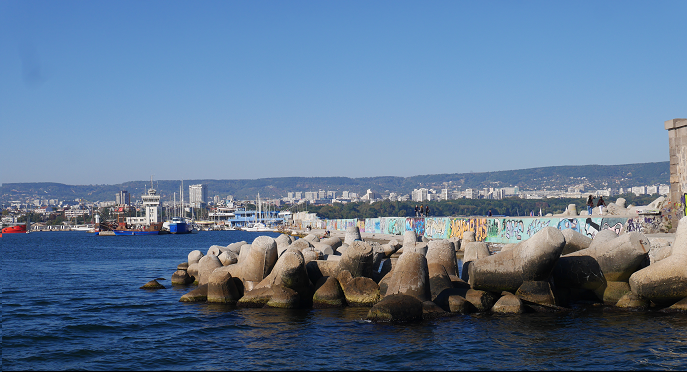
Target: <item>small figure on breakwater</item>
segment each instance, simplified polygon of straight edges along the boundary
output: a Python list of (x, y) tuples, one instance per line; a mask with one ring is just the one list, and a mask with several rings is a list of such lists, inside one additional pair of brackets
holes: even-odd
[(593, 212), (594, 202), (592, 194), (591, 196), (590, 194), (587, 200), (587, 209), (588, 215), (590, 215), (591, 216)]
[(603, 207), (607, 205), (606, 204), (605, 201), (604, 201), (602, 196), (600, 196), (598, 201), (597, 204), (598, 208), (599, 206), (599, 212), (601, 216), (603, 213)]

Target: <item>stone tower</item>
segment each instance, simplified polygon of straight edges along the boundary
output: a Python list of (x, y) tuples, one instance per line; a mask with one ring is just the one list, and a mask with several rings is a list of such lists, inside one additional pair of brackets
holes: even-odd
[(673, 206), (677, 202), (677, 208), (673, 208), (670, 218), (674, 222), (671, 231), (674, 231), (677, 227), (677, 222), (681, 217), (685, 216), (685, 208), (683, 196), (687, 191), (687, 119), (680, 118), (678, 119), (672, 119), (664, 122), (665, 129), (669, 131), (669, 149), (670, 171), (670, 189), (669, 200)]

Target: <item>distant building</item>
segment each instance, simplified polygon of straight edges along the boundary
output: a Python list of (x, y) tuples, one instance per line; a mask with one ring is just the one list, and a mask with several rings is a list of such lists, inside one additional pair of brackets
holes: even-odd
[(414, 189), (412, 193), (412, 201), (419, 202), (429, 201), (429, 190), (425, 188), (422, 188), (418, 189)]
[(647, 192), (646, 186), (639, 186), (635, 187), (632, 187), (631, 192), (635, 194), (636, 196), (645, 195)]
[(668, 195), (670, 192), (670, 185), (668, 185), (661, 184), (658, 189), (660, 195)]
[(194, 185), (189, 185), (189, 202), (191, 206), (195, 208), (199, 208), (207, 204), (208, 198), (208, 194), (207, 185), (203, 184), (198, 184)]
[(470, 199), (476, 199), (478, 196), (477, 192), (474, 190), (470, 188), (469, 188), (465, 190), (464, 194), (465, 198)]
[(449, 192), (447, 188), (443, 189), (441, 189), (440, 199), (443, 200), (448, 200), (449, 198)]
[(130, 195), (127, 190), (122, 190), (124, 191), (121, 191), (115, 195), (115, 201), (116, 205), (127, 205), (127, 206), (131, 205), (130, 199)]
[(362, 196), (361, 199), (367, 201), (372, 201), (381, 199), (381, 195), (375, 192), (374, 192), (370, 189), (368, 189), (365, 195)]

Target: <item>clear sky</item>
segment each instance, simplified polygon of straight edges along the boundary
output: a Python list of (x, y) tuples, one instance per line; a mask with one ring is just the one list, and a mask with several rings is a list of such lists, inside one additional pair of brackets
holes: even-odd
[(668, 160), (668, 132), (662, 127), (665, 120), (687, 117), (687, 1), (240, 1), (1, 1), (0, 6), (0, 116), (2, 156), (0, 182), (57, 182), (69, 184), (113, 184), (137, 180), (234, 179), (299, 176), (409, 176), (425, 174), (498, 171), (548, 166), (645, 163)]

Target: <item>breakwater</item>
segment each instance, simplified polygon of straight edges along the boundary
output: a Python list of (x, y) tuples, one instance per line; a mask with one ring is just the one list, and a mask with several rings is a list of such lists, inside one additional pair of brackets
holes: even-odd
[(465, 232), (474, 232), (476, 241), (495, 243), (517, 243), (528, 239), (546, 227), (554, 227), (560, 230), (570, 229), (592, 238), (599, 232), (603, 230), (613, 230), (617, 235), (633, 232), (639, 232), (645, 234), (659, 233), (661, 225), (661, 215), (641, 215), (640, 216), (566, 217), (420, 217), (385, 217), (362, 219), (327, 219), (311, 221), (299, 221), (296, 226), (300, 229), (307, 227), (325, 229), (332, 231), (344, 231), (348, 228), (354, 226), (359, 228), (360, 232), (396, 235), (402, 235), (407, 231), (413, 231), (419, 236), (423, 236), (429, 239), (442, 239), (457, 238), (462, 239)]

